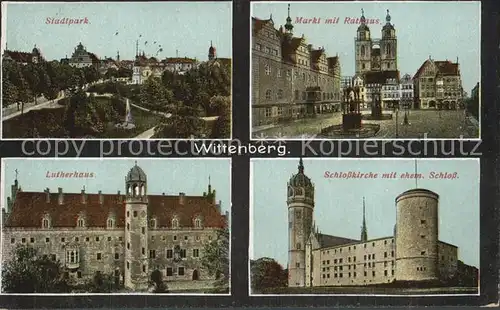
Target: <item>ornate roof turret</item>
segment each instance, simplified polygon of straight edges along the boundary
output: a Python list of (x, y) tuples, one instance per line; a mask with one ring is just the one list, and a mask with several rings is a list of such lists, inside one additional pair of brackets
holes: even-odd
[(361, 23), (357, 31), (360, 32), (364, 32), (362, 31), (368, 32), (370, 31), (367, 25), (366, 24), (366, 19), (364, 15), (364, 11), (365, 10), (361, 9), (362, 14), (360, 20)]
[(302, 158), (300, 158), (298, 169), (298, 173), (292, 176), (289, 182), (290, 185), (294, 187), (311, 187), (313, 186), (311, 181), (304, 173), (304, 167)]
[(288, 4), (288, 15), (286, 19), (286, 21), (285, 28), (287, 33), (292, 33), (293, 29), (294, 25), (293, 27), (291, 16), (290, 18), (290, 4)]
[(135, 165), (131, 168), (126, 177), (126, 181), (128, 182), (132, 182), (136, 181), (145, 182), (147, 181), (147, 178), (145, 173), (137, 164), (137, 162), (135, 162)]

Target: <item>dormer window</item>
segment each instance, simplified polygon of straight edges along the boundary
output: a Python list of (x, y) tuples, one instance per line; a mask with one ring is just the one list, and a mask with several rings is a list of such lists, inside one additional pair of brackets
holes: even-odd
[(194, 227), (197, 228), (201, 228), (202, 226), (202, 222), (200, 218), (196, 218), (194, 221)]
[(172, 218), (172, 228), (175, 229), (179, 228), (179, 222), (178, 218), (174, 218), (173, 220)]
[(107, 228), (115, 228), (115, 219), (113, 218), (108, 218), (107, 223)]
[(154, 218), (149, 221), (150, 228), (155, 229), (156, 229), (157, 225), (157, 221), (156, 218)]
[(42, 220), (42, 228), (45, 229), (49, 229), (51, 226), (51, 220), (49, 215), (45, 215)]
[(85, 227), (85, 221), (81, 216), (79, 219), (78, 217), (77, 223), (77, 227), (81, 228)]

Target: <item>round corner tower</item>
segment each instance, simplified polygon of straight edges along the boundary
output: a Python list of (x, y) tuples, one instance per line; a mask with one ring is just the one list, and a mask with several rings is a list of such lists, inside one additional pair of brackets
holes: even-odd
[(297, 174), (293, 175), (287, 185), (287, 195), (288, 217), (289, 225), (288, 229), (289, 235), (289, 247), (288, 270), (289, 274), (288, 287), (303, 287), (306, 283), (306, 259), (305, 246), (312, 230), (314, 202), (314, 186), (311, 181), (304, 173), (304, 168), (302, 159), (300, 159)]
[(125, 287), (141, 291), (147, 289), (149, 280), (148, 271), (148, 218), (147, 177), (143, 170), (136, 164), (130, 170), (125, 179), (126, 196), (125, 209)]
[(396, 199), (397, 219), (395, 239), (396, 239), (396, 264), (395, 277), (397, 281), (429, 281), (438, 279), (438, 209), (439, 195), (429, 190), (423, 189), (414, 189), (403, 192)]

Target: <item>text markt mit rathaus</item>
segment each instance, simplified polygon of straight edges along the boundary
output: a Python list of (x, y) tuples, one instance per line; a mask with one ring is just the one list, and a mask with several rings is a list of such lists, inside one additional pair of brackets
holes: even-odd
[(58, 18), (48, 17), (46, 20), (46, 24), (64, 25), (81, 24), (89, 24), (89, 21), (87, 17), (83, 18)]

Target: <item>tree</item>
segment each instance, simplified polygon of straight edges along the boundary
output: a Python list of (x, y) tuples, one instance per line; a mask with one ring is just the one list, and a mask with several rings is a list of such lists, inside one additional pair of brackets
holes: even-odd
[(85, 284), (85, 287), (88, 292), (95, 293), (107, 293), (112, 292), (117, 290), (118, 288), (114, 281), (112, 276), (111, 275), (103, 274), (99, 271), (95, 271), (93, 278)]
[(231, 101), (230, 97), (215, 96), (210, 99), (210, 107), (218, 116), (214, 126), (212, 136), (213, 138), (224, 139), (230, 138), (231, 134)]
[(141, 85), (139, 99), (140, 97), (140, 105), (151, 110), (165, 112), (168, 104), (172, 103), (172, 92), (167, 90), (160, 82), (157, 78), (149, 78), (145, 84)]
[(2, 105), (3, 107), (7, 107), (13, 104), (16, 104), (19, 100), (19, 93), (17, 87), (7, 79), (4, 79), (3, 84), (2, 101)]
[(154, 291), (156, 293), (163, 293), (167, 292), (167, 287), (162, 278), (163, 278), (161, 271), (160, 271), (157, 269), (155, 269), (151, 274), (150, 280), (153, 285), (155, 286)]
[(270, 258), (265, 257), (257, 260), (252, 260), (250, 265), (251, 279), (251, 285), (252, 289), (258, 292), (262, 291), (264, 289), (282, 287), (286, 287), (287, 285), (288, 277), (287, 273), (281, 265), (275, 260)]
[(59, 261), (52, 261), (46, 256), (40, 256), (34, 248), (26, 246), (18, 246), (14, 251), (12, 259), (6, 262), (3, 267), (2, 274), (2, 288), (4, 292), (13, 293), (61, 293), (68, 292), (69, 288), (64, 275), (62, 267)]
[(230, 276), (229, 263), (229, 229), (226, 227), (218, 230), (217, 239), (206, 244), (203, 251), (203, 255), (201, 259), (202, 265), (207, 271), (210, 276), (214, 276), (217, 280), (215, 286), (219, 289), (228, 289)]
[(186, 106), (181, 103), (167, 105), (167, 110), (171, 115), (168, 117), (163, 117), (160, 124), (156, 128), (154, 137), (159, 138), (178, 138), (182, 139), (197, 138), (203, 138), (207, 136), (208, 131), (204, 120), (196, 116), (197, 111), (193, 108)]

